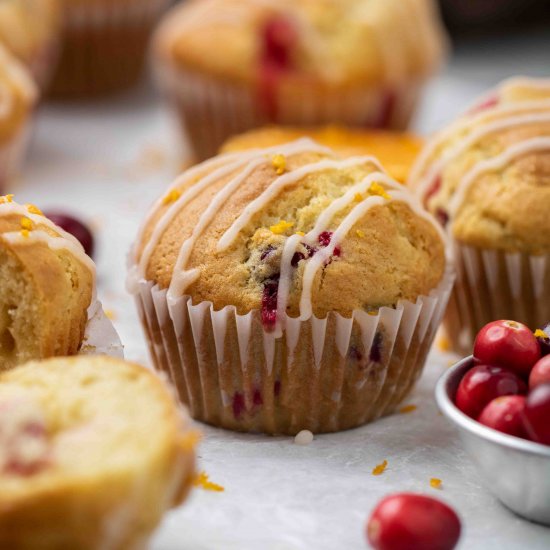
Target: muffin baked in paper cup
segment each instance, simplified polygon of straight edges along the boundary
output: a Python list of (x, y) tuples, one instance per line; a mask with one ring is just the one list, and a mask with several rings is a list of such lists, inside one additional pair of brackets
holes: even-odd
[(15, 185), (13, 181), (16, 176), (25, 156), (29, 142), (31, 133), (32, 120), (28, 120), (22, 129), (4, 143), (0, 144), (0, 195), (5, 194), (13, 189)]
[(139, 283), (136, 301), (155, 367), (166, 374), (176, 387), (181, 401), (188, 406), (194, 419), (233, 430), (293, 435), (305, 428), (317, 433), (338, 431), (355, 427), (391, 413), (406, 396), (420, 374), (445, 310), (454, 281), (454, 270), (449, 265), (440, 284), (426, 296), (420, 296), (415, 303), (403, 300), (394, 308), (382, 307), (375, 316), (358, 310), (348, 319), (331, 312), (325, 320), (313, 317), (306, 321), (289, 317), (284, 320), (286, 328), (280, 339), (263, 328), (259, 309), (240, 316), (231, 305), (215, 312), (211, 302), (193, 303), (188, 295), (168, 304), (165, 291), (146, 281)]
[(79, 98), (117, 91), (133, 85), (141, 76), (150, 34), (159, 17), (169, 4), (171, 0), (128, 0), (123, 2), (110, 0), (91, 0), (83, 2), (65, 2), (64, 11), (64, 33), (60, 59), (49, 93), (54, 96)]
[(106, 355), (117, 358), (124, 358), (123, 346), (119, 336), (112, 323), (107, 317), (104, 312), (101, 302), (95, 301), (88, 310), (88, 320), (82, 344), (78, 355)]
[(533, 330), (547, 323), (550, 319), (550, 255), (535, 256), (523, 253), (506, 253), (502, 251), (483, 249), (464, 245), (454, 241), (454, 257), (457, 273), (457, 279), (444, 320), (444, 325), (447, 335), (455, 349), (461, 353), (470, 354), (477, 332), (486, 324), (497, 319), (509, 319), (524, 323)]
[(156, 72), (159, 85), (181, 128), (183, 139), (195, 160), (203, 160), (216, 154), (223, 143), (230, 137), (248, 130), (268, 124), (315, 126), (329, 124), (337, 124), (384, 129), (405, 129), (409, 124), (421, 92), (422, 82), (409, 81), (392, 87), (350, 87), (331, 91), (315, 85), (279, 85), (273, 93), (273, 105), (264, 106), (258, 90), (251, 86), (235, 84), (218, 79), (209, 78), (157, 60)]

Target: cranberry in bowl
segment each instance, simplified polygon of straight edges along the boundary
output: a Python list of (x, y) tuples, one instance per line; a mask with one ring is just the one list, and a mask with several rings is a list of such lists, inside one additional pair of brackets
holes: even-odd
[(550, 445), (545, 444), (544, 426), (540, 429), (540, 417), (544, 414), (546, 394), (550, 395), (550, 388), (546, 382), (528, 390), (529, 369), (535, 365), (526, 365), (522, 375), (499, 364), (484, 365), (473, 355), (462, 360), (445, 372), (438, 382), (435, 394), (439, 409), (457, 429), (464, 447), (476, 465), (480, 476), (489, 490), (506, 506), (519, 515), (536, 522), (550, 526)]

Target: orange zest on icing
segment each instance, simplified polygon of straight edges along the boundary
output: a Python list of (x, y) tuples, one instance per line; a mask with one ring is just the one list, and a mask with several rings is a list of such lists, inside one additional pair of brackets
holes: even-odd
[(301, 231), (297, 231), (296, 234), (296, 235), (303, 236), (301, 237), (305, 236), (305, 233)]
[(356, 202), (362, 202), (364, 199), (363, 195), (359, 193), (356, 193), (354, 196), (355, 203)]
[(164, 197), (162, 201), (164, 205), (167, 205), (177, 201), (181, 196), (181, 192), (176, 189), (174, 189), (170, 191)]
[(546, 332), (540, 329), (538, 329), (534, 332), (534, 336), (538, 338), (542, 338), (545, 339), (550, 337)]
[(32, 204), (26, 204), (25, 206), (30, 214), (36, 214), (34, 215), (44, 216), (44, 215), (40, 209), (34, 205)]
[(286, 170), (286, 157), (281, 154), (277, 154), (272, 157), (272, 164), (276, 171), (277, 176), (278, 175), (282, 175)]
[(430, 481), (430, 486), (435, 489), (441, 489), (442, 487), (442, 480), (438, 478), (431, 478)]
[(372, 475), (377, 476), (382, 475), (385, 471), (388, 465), (388, 461), (384, 460), (381, 464), (379, 464), (373, 468), (372, 473)]
[(269, 228), (272, 233), (277, 234), (279, 235), (284, 233), (288, 230), (293, 227), (294, 223), (290, 222), (286, 222), (285, 220), (280, 220), (277, 224), (273, 225)]
[(12, 194), (7, 194), (9, 195), (0, 196), (0, 205), (3, 204), (12, 203), (14, 195)]
[(27, 218), (23, 217), (20, 222), (21, 226), (22, 229), (25, 230), (29, 231), (33, 229), (33, 225), (31, 220)]
[(399, 413), (402, 414), (408, 414), (417, 410), (417, 406), (413, 404), (409, 404), (404, 406), (399, 409)]
[(359, 238), (363, 238), (365, 237), (365, 233), (361, 230), (356, 230), (356, 233)]
[(390, 200), (391, 198), (392, 197), (388, 194), (383, 186), (377, 183), (372, 183), (368, 191), (370, 195), (380, 196), (385, 199)]
[(206, 472), (202, 471), (196, 477), (193, 483), (195, 487), (196, 486), (208, 491), (221, 492), (225, 491), (224, 487), (209, 480), (209, 476)]

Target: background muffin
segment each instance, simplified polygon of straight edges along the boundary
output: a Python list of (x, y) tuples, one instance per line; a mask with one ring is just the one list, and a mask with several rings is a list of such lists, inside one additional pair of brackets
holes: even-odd
[(166, 18), (156, 33), (154, 42), (155, 64), (161, 87), (175, 110), (193, 153), (199, 160), (212, 156), (229, 136), (267, 123), (311, 125), (337, 123), (363, 127), (405, 128), (413, 112), (423, 83), (441, 63), (445, 42), (434, 4), (429, 0), (325, 0), (314, 2), (307, 0), (260, 1), (256, 0), (194, 0), (176, 7)]
[(61, 17), (59, 0), (3, 0), (0, 4), (0, 40), (20, 61), (26, 65), (41, 88), (45, 87), (48, 83), (58, 58), (59, 43), (61, 31)]
[(423, 211), (404, 187), (390, 179), (372, 157), (340, 159), (329, 149), (306, 139), (280, 146), (219, 156), (184, 173), (152, 210), (135, 245), (129, 288), (135, 293), (155, 366), (171, 375), (184, 402), (189, 403), (193, 417), (231, 429), (295, 434), (303, 428), (318, 432), (350, 428), (391, 412), (407, 393), (420, 372), (451, 286), (438, 224)]
[(95, 266), (76, 239), (45, 218), (35, 206), (15, 204), (11, 196), (0, 197), (0, 369), (8, 369), (29, 360), (55, 356), (72, 355), (78, 352), (82, 343), (88, 319), (88, 309), (95, 303)]
[(470, 348), (476, 332), (489, 321), (505, 318), (521, 321), (532, 327), (543, 325), (550, 317), (550, 270), (550, 246), (548, 210), (550, 206), (550, 80), (514, 79), (504, 83), (477, 103), (464, 115), (428, 143), (411, 175), (411, 180), (428, 209), (438, 217), (452, 235), (458, 270), (458, 281), (446, 319), (446, 325), (455, 349), (464, 352)]
[(197, 436), (191, 432), (188, 417), (176, 404), (164, 384), (144, 368), (107, 357), (81, 358), (60, 358), (30, 363), (0, 376), (0, 450), (0, 544), (2, 548), (85, 549), (109, 548), (114, 549), (145, 548), (148, 539), (166, 511), (182, 501), (189, 490), (194, 473), (194, 444)]
[(26, 150), (28, 134), (34, 108), (37, 98), (37, 89), (31, 77), (25, 67), (18, 61), (0, 44), (0, 179), (0, 193), (6, 192), (8, 183), (12, 184), (12, 179), (16, 176)]
[(60, 0), (64, 22), (64, 30), (61, 57), (50, 92), (54, 97), (82, 98), (110, 93), (133, 86), (140, 77), (150, 34), (159, 16), (169, 4), (169, 0)]
[(224, 153), (260, 147), (270, 147), (298, 139), (302, 137), (309, 137), (320, 143), (333, 149), (343, 156), (370, 155), (375, 156), (392, 177), (402, 183), (407, 180), (410, 170), (422, 147), (423, 143), (421, 138), (409, 133), (393, 132), (377, 130), (363, 130), (332, 126), (316, 128), (312, 127), (290, 127), (271, 126), (249, 131), (231, 138), (223, 144), (220, 152)]

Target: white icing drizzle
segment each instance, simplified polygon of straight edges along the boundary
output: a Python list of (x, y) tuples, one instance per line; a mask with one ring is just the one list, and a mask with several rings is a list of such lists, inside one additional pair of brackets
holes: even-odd
[(252, 217), (280, 193), (281, 190), (294, 184), (300, 181), (307, 176), (319, 172), (332, 169), (341, 169), (368, 164), (373, 164), (378, 168), (382, 169), (378, 161), (374, 157), (368, 156), (361, 156), (359, 157), (354, 157), (344, 160), (323, 160), (319, 162), (303, 166), (289, 173), (284, 174), (272, 182), (265, 191), (248, 205), (241, 214), (226, 231), (222, 236), (217, 245), (217, 252), (221, 252), (229, 248), (234, 241), (241, 230), (251, 221)]
[[(185, 292), (186, 288), (195, 281), (199, 274), (197, 269), (186, 270), (186, 266), (197, 240), (209, 225), (215, 216), (235, 191), (241, 187), (248, 177), (258, 167), (271, 161), (270, 155), (276, 152), (283, 155), (291, 156), (297, 154), (308, 152), (314, 153), (333, 154), (331, 150), (325, 147), (318, 145), (310, 139), (300, 139), (286, 145), (273, 147), (259, 151), (250, 159), (250, 153), (244, 157), (249, 161), (241, 172), (223, 187), (213, 198), (209, 206), (201, 216), (190, 237), (185, 240), (181, 248), (173, 271), (172, 278), (167, 295), (168, 302), (172, 301)], [(219, 174), (214, 180), (209, 176), (198, 185), (204, 188), (219, 180)], [(238, 161), (229, 173), (244, 163)], [(206, 180), (207, 184), (203, 185)]]
[(64, 249), (68, 250), (77, 260), (88, 268), (92, 273), (95, 279), (96, 268), (94, 263), (90, 257), (86, 254), (80, 242), (71, 234), (65, 231), (50, 220), (47, 217), (30, 213), (27, 208), (14, 202), (0, 204), (0, 216), (4, 217), (17, 215), (29, 219), (37, 225), (42, 225), (47, 227), (58, 234), (60, 236), (54, 237), (43, 231), (35, 230), (29, 231), (28, 237), (22, 235), (20, 231), (0, 234), (0, 238), (4, 238), (13, 244), (23, 244), (38, 241), (45, 243), (51, 248), (55, 250)]
[(463, 203), (466, 195), (473, 183), (482, 175), (490, 172), (502, 169), (513, 160), (518, 157), (542, 150), (550, 150), (550, 137), (538, 137), (519, 142), (514, 144), (509, 147), (502, 153), (496, 157), (477, 163), (461, 180), (449, 204), (449, 214), (454, 217)]
[[(136, 244), (132, 253), (134, 265), (130, 266), (127, 281), (127, 287), (130, 293), (136, 293), (138, 282), (145, 278), (146, 272), (151, 256), (163, 235), (181, 209), (208, 187), (242, 167), (247, 163), (259, 158), (266, 161), (270, 154), (295, 154), (305, 151), (330, 155), (334, 155), (333, 151), (317, 144), (308, 138), (302, 138), (290, 144), (271, 147), (267, 149), (254, 149), (242, 152), (229, 153), (209, 160), (187, 171), (168, 189), (167, 193), (177, 190), (192, 181), (203, 173), (208, 174), (190, 187), (170, 206), (158, 221), (139, 258)], [(145, 230), (151, 223), (156, 213), (163, 205), (165, 195), (157, 200), (150, 213), (145, 219), (138, 232), (137, 243), (143, 242)], [(209, 170), (214, 169), (210, 174)]]
[(550, 123), (550, 112), (536, 114), (529, 114), (497, 120), (476, 129), (468, 136), (459, 142), (443, 155), (444, 156), (432, 165), (423, 179), (421, 179), (417, 187), (417, 192), (423, 198), (432, 184), (435, 177), (439, 175), (446, 166), (465, 152), (476, 143), (488, 135), (519, 126), (526, 126), (531, 124), (544, 123)]

